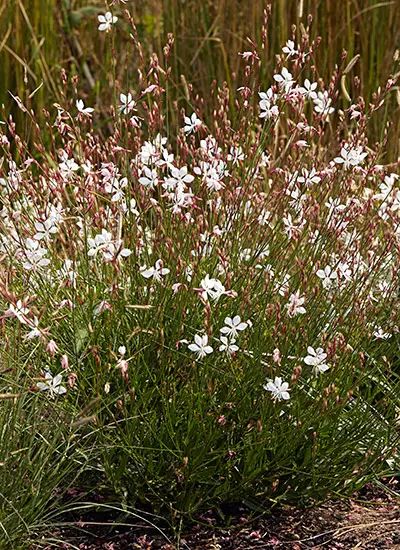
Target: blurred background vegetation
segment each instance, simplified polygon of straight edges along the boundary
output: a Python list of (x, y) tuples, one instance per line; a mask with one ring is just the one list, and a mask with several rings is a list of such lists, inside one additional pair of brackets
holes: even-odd
[[(97, 31), (97, 14), (107, 11), (105, 0), (1, 0), (0, 5), (0, 104), (4, 104), (6, 116), (10, 111), (18, 119), (20, 115), (8, 91), (21, 98), (40, 115), (41, 110), (61, 101), (63, 89), (59, 71), (63, 68), (70, 74), (80, 75), (80, 95), (98, 110), (109, 103), (112, 92), (112, 58), (116, 59), (115, 72), (124, 84), (134, 91), (136, 60), (128, 43), (130, 30), (121, 16), (116, 26), (115, 40), (111, 49), (107, 35)], [(171, 78), (174, 100), (183, 94), (182, 73), (203, 97), (207, 97), (211, 82), (215, 79), (219, 82), (226, 81), (232, 90), (238, 87), (237, 75), (240, 59), (237, 52), (251, 49), (246, 37), (250, 37), (260, 46), (262, 37), (263, 10), (268, 2), (260, 0), (128, 0), (126, 4), (119, 2), (112, 8), (114, 15), (121, 15), (126, 8), (132, 15), (146, 56), (153, 52), (161, 56), (168, 32), (173, 32), (175, 39)], [(387, 1), (369, 0), (271, 0), (272, 10), (268, 33), (268, 46), (263, 53), (263, 71), (266, 87), (270, 84), (275, 55), (294, 33), (292, 26), (296, 25), (295, 35), (300, 36), (302, 24), (306, 27), (308, 14), (312, 15), (311, 36), (322, 36), (322, 42), (317, 55), (319, 75), (328, 80), (336, 64), (341, 64), (341, 52), (346, 49), (349, 61), (356, 53), (362, 54), (351, 75), (360, 77), (360, 87), (355, 90), (353, 80), (345, 82), (353, 101), (361, 94), (368, 99), (380, 84), (384, 84), (389, 74), (395, 72), (394, 55), (400, 44), (400, 0)], [(399, 103), (395, 92), (389, 108), (396, 111)], [(133, 82), (126, 81), (127, 68)], [(398, 151), (398, 137), (395, 146)]]

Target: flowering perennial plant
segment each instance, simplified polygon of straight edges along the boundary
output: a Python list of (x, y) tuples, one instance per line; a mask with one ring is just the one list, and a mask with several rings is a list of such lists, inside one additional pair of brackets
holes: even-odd
[[(52, 143), (46, 145), (32, 117), (33, 146), (25, 143), (11, 119), (0, 127), (0, 221), (2, 337), (5, 354), (19, 348), (13, 373), (24, 357), (28, 367), (18, 374), (32, 382), (28, 391), (48, 393), (70, 416), (93, 401), (97, 422), (97, 461), (114, 489), (128, 497), (187, 511), (248, 494), (296, 499), (352, 488), (366, 481), (371, 463), (382, 465), (394, 447), (391, 425), (396, 412), (395, 369), (398, 322), (400, 226), (400, 191), (397, 165), (385, 165), (384, 144), (371, 144), (368, 139), (369, 118), (381, 109), (395, 81), (390, 79), (368, 107), (361, 98), (339, 114), (340, 68), (328, 82), (311, 77), (315, 46), (304, 35), (300, 44), (288, 39), (269, 82), (258, 82), (261, 52), (242, 53), (243, 84), (232, 99), (223, 85), (210, 96), (216, 118), (207, 121), (203, 101), (193, 94), (182, 110), (176, 109), (177, 130), (170, 126), (163, 108), (168, 88), (168, 71), (154, 55), (124, 91), (115, 82), (117, 103), (109, 108), (112, 131), (106, 138), (96, 127), (96, 112), (77, 97), (48, 115)], [(108, 12), (99, 16), (99, 31), (113, 32), (117, 17)], [(237, 115), (230, 119), (227, 107), (232, 100)], [(329, 122), (339, 116), (336, 134)]]

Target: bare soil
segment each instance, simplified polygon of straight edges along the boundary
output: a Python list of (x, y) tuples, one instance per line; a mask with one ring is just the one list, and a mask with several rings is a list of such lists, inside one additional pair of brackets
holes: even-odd
[(101, 521), (94, 516), (77, 518), (72, 527), (54, 533), (52, 538), (60, 541), (59, 549), (100, 550), (248, 550), (254, 549), (291, 550), (317, 549), (330, 550), (361, 550), (400, 549), (400, 484), (395, 480), (390, 480), (384, 485), (368, 485), (351, 499), (330, 501), (313, 508), (305, 509), (286, 507), (276, 510), (267, 516), (255, 517), (243, 508), (239, 507), (229, 516), (229, 527), (221, 528), (221, 518), (210, 512), (199, 517), (199, 521), (182, 534), (179, 542), (171, 542), (144, 523), (138, 523), (128, 528), (115, 527), (113, 519), (102, 516)]

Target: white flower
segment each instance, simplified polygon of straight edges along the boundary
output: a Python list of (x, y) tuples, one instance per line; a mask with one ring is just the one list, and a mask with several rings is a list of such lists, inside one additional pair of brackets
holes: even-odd
[(44, 257), (47, 253), (47, 249), (41, 247), (38, 241), (33, 239), (28, 238), (25, 245), (26, 247), (24, 252), (25, 254), (25, 258), (22, 264), (24, 268), (29, 271), (38, 269), (44, 267), (48, 266), (50, 264), (50, 260)]
[(124, 193), (123, 189), (127, 186), (128, 182), (126, 177), (119, 180), (115, 176), (105, 183), (104, 189), (108, 193), (112, 195), (111, 202), (118, 202), (124, 198)]
[(14, 304), (9, 304), (9, 308), (6, 310), (5, 315), (8, 317), (14, 317), (18, 319), (21, 323), (25, 324), (29, 323), (26, 317), (28, 316), (30, 311), (29, 308), (25, 307), (20, 299), (15, 303), (15, 307)]
[(66, 388), (61, 385), (62, 379), (62, 374), (59, 374), (53, 377), (50, 371), (46, 371), (44, 375), (45, 381), (43, 382), (38, 382), (37, 385), (38, 389), (43, 392), (48, 391), (51, 397), (55, 397), (57, 395), (62, 395), (66, 393)]
[(385, 340), (391, 338), (391, 333), (386, 332), (382, 331), (384, 330), (380, 327), (373, 332), (375, 339), (380, 339)]
[[(277, 290), (280, 295), (284, 296), (288, 293), (289, 289), (289, 285), (290, 277), (288, 274), (284, 274), (283, 278), (279, 281), (276, 281), (274, 285), (274, 290)], [(273, 271), (272, 274), (273, 276)]]
[(341, 149), (340, 156), (335, 158), (334, 162), (338, 164), (343, 164), (344, 169), (348, 169), (352, 167), (360, 165), (364, 160), (367, 155), (363, 150), (361, 146), (355, 147), (352, 148), (348, 143)]
[(275, 377), (275, 380), (268, 380), (266, 385), (262, 386), (265, 390), (271, 392), (273, 399), (278, 401), (283, 400), (290, 400), (289, 390), (290, 391), (288, 382), (283, 382), (281, 377)]
[(248, 326), (248, 322), (241, 322), (241, 317), (237, 315), (232, 318), (228, 317), (225, 318), (224, 322), (226, 326), (222, 327), (220, 330), (221, 333), (229, 337), (234, 338), (238, 336), (238, 332), (245, 330)]
[(139, 183), (140, 183), (144, 186), (149, 188), (154, 189), (155, 187), (158, 183), (158, 175), (156, 170), (155, 169), (151, 169), (146, 166), (145, 166), (143, 170), (142, 176), (139, 179)]
[(189, 134), (196, 131), (201, 127), (202, 123), (202, 121), (197, 117), (196, 113), (194, 113), (189, 117), (185, 116), (184, 119), (185, 124), (184, 129), (185, 134)]
[(34, 239), (39, 240), (45, 239), (49, 239), (52, 235), (58, 232), (58, 229), (55, 223), (55, 219), (51, 217), (42, 222), (35, 222), (35, 228), (37, 232), (34, 236)]
[(24, 340), (29, 340), (40, 337), (42, 333), (40, 329), (39, 328), (39, 321), (37, 317), (35, 316), (33, 320), (29, 319), (27, 320), (27, 324), (29, 328), (31, 328), (30, 332), (28, 333), (24, 336)]
[(218, 192), (220, 189), (224, 188), (223, 178), (228, 175), (226, 168), (226, 164), (221, 160), (214, 160), (213, 162), (201, 161), (199, 166), (194, 167), (194, 171), (197, 175), (202, 176), (203, 181), (205, 182), (208, 189)]
[(188, 170), (186, 166), (181, 167), (183, 168), (179, 168), (173, 167), (171, 169), (171, 176), (166, 178), (164, 184), (162, 184), (163, 188), (169, 191), (175, 191), (179, 188), (183, 191), (188, 183), (189, 185), (194, 179), (194, 175), (188, 174)]
[(322, 286), (327, 290), (332, 288), (337, 282), (337, 272), (332, 270), (332, 268), (328, 265), (323, 269), (319, 269), (316, 273), (316, 275), (320, 278), (322, 282)]
[(279, 84), (279, 86), (283, 88), (285, 92), (289, 92), (289, 91), (292, 87), (294, 83), (294, 81), (291, 73), (284, 67), (283, 66), (281, 73), (279, 74), (275, 74), (273, 77), (275, 81)]
[(227, 160), (232, 162), (233, 165), (238, 164), (240, 160), (241, 161), (245, 159), (245, 154), (244, 156), (243, 150), (241, 146), (232, 146), (231, 145), (229, 154), (227, 156)]
[(263, 118), (267, 119), (279, 117), (279, 111), (278, 106), (274, 104), (275, 100), (275, 95), (270, 87), (266, 92), (259, 92), (260, 101), (259, 102), (260, 113), (259, 118)]
[(296, 291), (296, 293), (290, 295), (288, 304), (286, 304), (287, 312), (289, 316), (289, 317), (293, 317), (299, 314), (306, 314), (306, 309), (302, 306), (305, 302), (305, 298), (301, 296), (299, 291)]
[(132, 95), (130, 92), (127, 94), (121, 93), (120, 96), (120, 100), (121, 104), (119, 108), (122, 113), (124, 114), (128, 114), (134, 109), (136, 104), (134, 100), (133, 99)]
[(342, 212), (346, 209), (346, 205), (342, 204), (341, 203), (339, 198), (337, 198), (329, 197), (328, 201), (325, 204), (325, 205), (331, 213), (338, 213)]
[(307, 186), (309, 187), (314, 184), (318, 184), (321, 180), (321, 179), (317, 174), (315, 168), (312, 168), (309, 172), (305, 167), (302, 171), (302, 175), (297, 177), (297, 181), (298, 183), (302, 183)]
[(313, 370), (316, 375), (326, 372), (330, 368), (328, 364), (326, 364), (325, 360), (327, 357), (327, 355), (322, 348), (315, 349), (309, 345), (307, 348), (308, 355), (303, 359), (304, 363), (308, 365), (313, 366)]
[(213, 348), (208, 345), (208, 337), (205, 333), (204, 335), (194, 335), (194, 342), (188, 345), (189, 350), (197, 354), (197, 359), (201, 359), (205, 357), (213, 352)]
[(290, 57), (295, 55), (299, 52), (295, 49), (295, 45), (294, 41), (290, 40), (289, 39), (286, 43), (286, 44), (282, 49), (282, 51), (288, 55), (288, 57)]
[(84, 103), (82, 99), (78, 99), (80, 100), (76, 100), (76, 106), (78, 110), (80, 113), (85, 115), (90, 116), (93, 111), (94, 113), (94, 109), (89, 107), (85, 107)]
[(141, 266), (140, 271), (141, 275), (147, 279), (152, 278), (156, 281), (161, 281), (163, 276), (167, 275), (171, 271), (167, 268), (163, 268), (163, 263), (161, 259), (158, 259), (155, 263), (154, 267)]
[[(295, 221), (290, 213), (287, 214), (287, 215), (282, 218), (283, 223), (285, 227), (284, 228), (285, 233), (288, 235), (289, 239), (291, 239), (296, 235), (301, 232), (302, 229), (306, 222), (304, 218), (297, 226)], [(298, 199), (298, 203), (301, 204), (301, 196), (299, 201)], [(291, 201), (293, 202), (297, 203), (297, 201)]]
[(239, 260), (243, 262), (248, 262), (251, 260), (252, 256), (252, 250), (249, 248), (245, 248), (239, 252)]
[(361, 111), (359, 110), (357, 105), (351, 105), (348, 110), (348, 111), (350, 114), (350, 119), (352, 120), (360, 117), (361, 115)]
[(218, 145), (217, 141), (213, 136), (209, 135), (206, 138), (200, 141), (200, 145), (201, 149), (205, 155), (206, 155), (211, 159), (215, 158), (217, 156), (221, 153), (221, 149)]
[(253, 53), (250, 51), (247, 51), (243, 52), (238, 52), (239, 57), (240, 56), (247, 61), (252, 57)]
[(265, 209), (263, 209), (257, 219), (258, 223), (262, 226), (267, 225), (271, 227), (271, 219), (272, 215), (271, 212)]
[(164, 167), (165, 166), (171, 170), (176, 167), (173, 165), (174, 159), (174, 155), (173, 153), (169, 153), (167, 149), (163, 149), (162, 153), (160, 157), (156, 162), (156, 165), (160, 167)]
[(216, 301), (226, 292), (224, 286), (220, 280), (214, 278), (210, 278), (207, 273), (206, 277), (201, 280), (200, 285), (203, 290), (202, 294), (203, 300), (207, 300), (209, 296), (212, 300)]
[(70, 160), (65, 154), (62, 161), (59, 165), (59, 168), (63, 177), (68, 178), (70, 178), (73, 174), (73, 172), (77, 171), (79, 168), (79, 166), (72, 157)]
[(88, 257), (96, 257), (100, 251), (105, 262), (110, 262), (120, 257), (124, 258), (128, 257), (131, 253), (130, 249), (124, 248), (121, 240), (116, 240), (114, 241), (110, 232), (103, 228), (101, 233), (92, 238), (88, 238)]
[(225, 352), (230, 355), (238, 351), (239, 349), (240, 348), (236, 345), (236, 341), (233, 337), (233, 339), (229, 339), (225, 336), (221, 336), (220, 338), (221, 344), (219, 347), (219, 351), (224, 352)]
[(335, 109), (331, 106), (332, 100), (329, 96), (327, 91), (321, 92), (321, 91), (317, 93), (317, 97), (313, 98), (314, 104), (314, 109), (316, 113), (324, 115), (328, 115), (333, 113)]
[(112, 242), (112, 234), (105, 229), (102, 229), (101, 233), (95, 236), (95, 238), (88, 238), (88, 257), (95, 257), (98, 252), (102, 251), (107, 248)]
[(158, 133), (156, 137), (152, 142), (146, 141), (141, 148), (138, 158), (143, 164), (148, 165), (154, 163), (158, 164), (160, 160), (161, 156), (164, 156), (165, 146), (167, 142), (167, 138), (163, 137)]
[(137, 208), (137, 203), (135, 199), (133, 198), (131, 199), (130, 200), (129, 205), (122, 203), (121, 206), (124, 212), (128, 212), (137, 217), (140, 215), (140, 214)]
[(102, 251), (104, 262), (111, 262), (116, 259), (126, 258), (130, 256), (132, 252), (129, 248), (124, 248), (121, 240), (111, 241)]
[(318, 84), (315, 82), (311, 83), (309, 79), (305, 79), (303, 88), (299, 86), (298, 91), (307, 98), (314, 100), (318, 98), (316, 91)]
[(112, 29), (112, 25), (116, 23), (119, 17), (113, 16), (111, 12), (107, 11), (104, 15), (100, 14), (99, 16), (98, 14), (98, 19), (99, 23), (98, 30), (107, 32)]

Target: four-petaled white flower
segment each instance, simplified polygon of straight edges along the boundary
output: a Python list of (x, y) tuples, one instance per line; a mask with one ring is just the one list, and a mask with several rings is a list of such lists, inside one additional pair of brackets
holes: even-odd
[(239, 350), (239, 348), (236, 344), (236, 340), (234, 338), (230, 339), (229, 338), (225, 336), (221, 336), (220, 339), (221, 344), (219, 347), (219, 351), (224, 352), (225, 352), (229, 355), (233, 354)]
[(35, 228), (37, 232), (34, 236), (34, 239), (38, 240), (47, 239), (58, 232), (58, 229), (55, 222), (54, 218), (50, 218), (46, 219), (47, 220), (35, 222)]
[(82, 99), (78, 99), (77, 101), (76, 99), (76, 106), (78, 110), (78, 112), (84, 115), (91, 116), (91, 112), (92, 114), (94, 111), (94, 109), (90, 107), (85, 107), (84, 103)]
[(111, 200), (113, 202), (118, 202), (124, 198), (124, 188), (126, 188), (128, 181), (126, 177), (120, 179), (113, 177), (105, 183), (104, 189), (108, 193), (112, 195)]
[(93, 238), (88, 238), (88, 256), (95, 257), (98, 253), (98, 252), (102, 251), (108, 247), (112, 242), (112, 236), (110, 232), (103, 228), (100, 234), (97, 235)]
[(75, 162), (74, 158), (68, 158), (68, 156), (64, 155), (63, 154), (62, 162), (60, 162), (59, 167), (62, 176), (68, 179), (69, 178), (79, 169), (79, 165)]
[(40, 391), (45, 392), (49, 392), (50, 396), (54, 398), (57, 395), (62, 395), (66, 393), (66, 388), (61, 384), (62, 380), (62, 374), (59, 374), (53, 377), (50, 371), (45, 371), (44, 376), (44, 382), (37, 382), (37, 386)]
[(335, 109), (331, 105), (333, 100), (329, 96), (327, 91), (320, 92), (317, 93), (317, 96), (312, 98), (314, 103), (314, 111), (319, 114), (326, 116), (333, 113)]
[(297, 292), (290, 295), (288, 304), (286, 304), (287, 312), (289, 317), (293, 317), (299, 314), (305, 314), (306, 310), (303, 305), (305, 302), (305, 298), (301, 296), (299, 291), (295, 291)]
[(139, 179), (139, 183), (142, 185), (151, 189), (154, 189), (158, 183), (158, 175), (156, 169), (151, 169), (146, 166), (143, 169), (142, 175)]
[(304, 363), (313, 367), (314, 374), (318, 375), (320, 373), (324, 373), (331, 367), (325, 362), (327, 355), (322, 348), (315, 349), (309, 345), (307, 348), (308, 355), (303, 359)]
[(189, 117), (185, 116), (184, 119), (185, 124), (184, 129), (185, 134), (189, 134), (196, 131), (201, 127), (202, 123), (202, 121), (197, 117), (196, 113), (194, 113)]
[(285, 92), (289, 92), (292, 87), (294, 83), (294, 81), (292, 75), (287, 69), (288, 68), (283, 67), (281, 73), (279, 74), (275, 74), (273, 77), (275, 81), (279, 84), (279, 86), (283, 88)]
[(262, 386), (265, 390), (271, 392), (273, 399), (277, 401), (284, 400), (289, 400), (290, 396), (289, 391), (290, 391), (288, 383), (283, 381), (281, 377), (276, 376), (274, 380), (268, 380), (266, 385)]
[(121, 104), (119, 108), (122, 113), (125, 114), (129, 114), (135, 107), (136, 103), (133, 99), (133, 95), (129, 92), (128, 94), (121, 93), (120, 96), (120, 102)]
[(279, 111), (278, 107), (275, 103), (275, 95), (270, 87), (266, 92), (259, 92), (260, 99), (259, 104), (260, 111), (259, 118), (263, 118), (267, 119), (275, 118), (279, 116)]
[(298, 52), (295, 48), (295, 44), (294, 41), (290, 40), (288, 40), (285, 45), (282, 49), (283, 53), (285, 53), (290, 57), (298, 54)]
[(156, 281), (161, 281), (163, 276), (167, 275), (171, 271), (167, 268), (164, 268), (162, 260), (158, 259), (153, 267), (141, 266), (140, 271), (141, 275), (147, 279), (153, 278)]
[(188, 174), (188, 170), (186, 166), (180, 167), (182, 168), (171, 167), (171, 176), (166, 178), (165, 179), (163, 185), (162, 183), (163, 188), (169, 191), (175, 191), (179, 190), (183, 191), (188, 183), (189, 185), (194, 179), (194, 175)]
[(312, 186), (313, 184), (317, 184), (321, 181), (321, 177), (318, 176), (316, 171), (313, 167), (309, 172), (305, 167), (302, 171), (302, 175), (297, 177), (297, 182), (305, 185), (308, 187)]
[(28, 317), (30, 310), (25, 306), (24, 305), (21, 300), (18, 300), (14, 307), (14, 304), (10, 304), (8, 309), (6, 310), (5, 315), (7, 317), (14, 317), (18, 319), (21, 323), (26, 324), (28, 323), (27, 315)]
[(232, 162), (233, 166), (237, 164), (245, 159), (245, 155), (241, 146), (231, 146), (229, 152), (227, 156), (227, 160)]
[(379, 327), (373, 332), (373, 336), (377, 339), (386, 340), (390, 338), (391, 338), (392, 334), (387, 332), (384, 332), (382, 328), (380, 327)]
[(348, 169), (353, 167), (358, 166), (363, 162), (367, 155), (363, 150), (362, 146), (352, 147), (348, 144), (341, 148), (340, 156), (335, 158), (334, 161), (337, 164), (342, 164), (344, 169)]
[(189, 350), (197, 354), (197, 359), (201, 359), (205, 357), (213, 352), (213, 348), (208, 344), (208, 337), (205, 333), (204, 335), (194, 335), (194, 342), (188, 345)]
[(205, 301), (210, 297), (212, 300), (216, 301), (226, 292), (224, 286), (220, 280), (214, 278), (210, 278), (207, 273), (206, 277), (201, 280), (200, 284), (202, 291), (202, 296)]
[(328, 290), (332, 288), (337, 282), (338, 277), (336, 271), (332, 270), (331, 266), (327, 265), (324, 269), (319, 269), (316, 273), (317, 276), (321, 279), (323, 287)]
[(99, 23), (98, 30), (107, 32), (111, 30), (112, 26), (112, 25), (116, 23), (119, 17), (113, 16), (111, 12), (107, 11), (104, 15), (100, 14), (99, 16), (98, 14), (98, 19)]
[(239, 332), (245, 330), (248, 326), (248, 322), (242, 322), (240, 317), (241, 316), (237, 315), (232, 318), (228, 317), (225, 318), (224, 322), (226, 326), (222, 327), (220, 330), (221, 333), (229, 337), (233, 338), (237, 337)]
[(25, 270), (32, 271), (48, 266), (50, 264), (50, 260), (45, 257), (48, 251), (44, 248), (40, 246), (39, 241), (33, 239), (27, 238), (25, 244), (25, 249), (24, 251), (25, 257), (22, 263)]
[(315, 101), (318, 97), (316, 91), (318, 84), (315, 82), (310, 82), (310, 80), (309, 79), (305, 79), (303, 87), (299, 87), (298, 90), (305, 98), (309, 98)]

